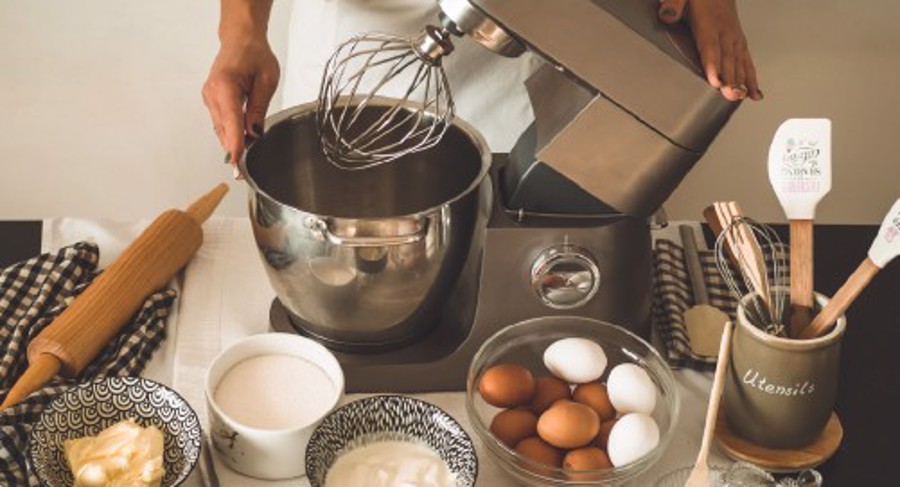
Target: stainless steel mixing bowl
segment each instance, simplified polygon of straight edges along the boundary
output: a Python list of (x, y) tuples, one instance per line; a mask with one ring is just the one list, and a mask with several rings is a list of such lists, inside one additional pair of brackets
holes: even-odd
[[(483, 138), (469, 125), (457, 119), (436, 147), (368, 170), (344, 172), (326, 161), (319, 146), (315, 117), (315, 102), (283, 111), (269, 118), (265, 134), (249, 148), (240, 166), (250, 189), (249, 206), (253, 232), (269, 278), (281, 303), (292, 313), (294, 324), (334, 348), (356, 350), (387, 348), (405, 343), (427, 332), (434, 324), (470, 253), (479, 252), (475, 232), (483, 232), (490, 203), (487, 176), (492, 156)], [(367, 107), (363, 114), (374, 118), (397, 101), (381, 99)]]

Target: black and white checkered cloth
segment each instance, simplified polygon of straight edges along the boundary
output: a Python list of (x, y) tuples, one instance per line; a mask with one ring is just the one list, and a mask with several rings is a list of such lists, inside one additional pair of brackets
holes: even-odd
[[(715, 370), (716, 358), (698, 355), (692, 351), (685, 325), (683, 315), (694, 303), (693, 292), (682, 247), (671, 240), (661, 239), (656, 242), (654, 250), (654, 276), (653, 321), (665, 347), (665, 356), (670, 366), (677, 368), (685, 367), (706, 371)], [(699, 250), (701, 265), (711, 305), (720, 309), (734, 321), (737, 304), (717, 267), (713, 250)], [(777, 254), (778, 261), (789, 275), (788, 247), (782, 244)], [(766, 252), (770, 283), (774, 277), (771, 273), (771, 266)], [(779, 285), (788, 285), (786, 280)]]
[[(27, 367), (26, 350), (28, 343), (60, 314), (72, 300), (85, 289), (95, 276), (100, 253), (95, 244), (81, 242), (62, 249), (55, 253), (45, 254), (9, 267), (0, 272), (0, 399), (5, 398), (10, 388)], [(0, 413), (0, 484), (4, 487), (35, 486), (40, 485), (26, 463), (26, 449), (31, 426), (46, 405), (70, 386), (96, 377), (138, 375), (166, 336), (165, 322), (176, 296), (175, 290), (163, 289), (151, 295), (119, 335), (104, 348), (99, 357), (92, 362), (79, 378), (67, 379), (57, 376), (46, 386), (19, 404)]]

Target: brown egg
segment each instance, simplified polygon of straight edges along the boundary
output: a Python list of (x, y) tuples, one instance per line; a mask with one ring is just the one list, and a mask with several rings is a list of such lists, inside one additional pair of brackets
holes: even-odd
[(612, 419), (601, 423), (600, 430), (596, 438), (593, 443), (596, 447), (606, 450), (610, 432), (618, 419)]
[(578, 385), (573, 392), (573, 397), (574, 401), (584, 404), (592, 408), (599, 416), (602, 422), (616, 417), (616, 412), (610, 401), (606, 386), (603, 383), (593, 382), (584, 384)]
[(558, 401), (539, 417), (537, 427), (538, 435), (549, 444), (558, 448), (569, 449), (579, 448), (587, 445), (597, 436), (600, 426), (600, 420), (596, 412), (586, 405), (571, 401)]
[(529, 404), (534, 393), (535, 383), (533, 376), (528, 370), (521, 366), (513, 364), (502, 364), (491, 367), (482, 374), (478, 388), (483, 399), (491, 405), (504, 408), (515, 407)]
[(561, 399), (570, 399), (571, 395), (571, 390), (569, 384), (553, 376), (547, 376), (536, 379), (534, 396), (533, 396), (530, 409), (538, 416), (551, 407), (552, 404)]
[(536, 435), (536, 430), (537, 418), (530, 410), (523, 408), (517, 408), (500, 412), (494, 417), (490, 426), (490, 431), (502, 442), (513, 449), (522, 439)]
[(606, 453), (601, 449), (594, 447), (585, 447), (568, 452), (565, 456), (563, 462), (563, 467), (567, 472), (568, 476), (571, 480), (582, 481), (593, 481), (600, 480), (602, 477), (596, 474), (585, 474), (576, 472), (582, 472), (599, 470), (611, 468), (612, 465)]
[(558, 468), (562, 466), (563, 452), (553, 447), (537, 437), (530, 437), (523, 440), (516, 445), (515, 451), (521, 455), (533, 461), (547, 466), (553, 468)]

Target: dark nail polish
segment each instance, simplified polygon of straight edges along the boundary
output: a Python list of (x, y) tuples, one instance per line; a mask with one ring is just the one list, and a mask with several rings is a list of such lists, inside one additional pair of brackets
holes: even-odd
[(232, 157), (230, 152), (227, 152), (224, 159), (224, 164), (230, 164), (231, 162)]
[(672, 7), (665, 7), (660, 11), (660, 15), (664, 17), (673, 17), (677, 14), (676, 10)]

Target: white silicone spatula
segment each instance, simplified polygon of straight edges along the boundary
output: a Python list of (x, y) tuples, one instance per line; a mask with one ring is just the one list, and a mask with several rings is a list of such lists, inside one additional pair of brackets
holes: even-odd
[(679, 227), (689, 277), (691, 282), (694, 301), (694, 305), (683, 313), (684, 322), (692, 350), (695, 354), (703, 356), (715, 356), (723, 329), (729, 318), (724, 312), (709, 304), (709, 298), (693, 228), (687, 224)]
[(882, 223), (880, 230), (868, 253), (867, 257), (841, 287), (825, 307), (801, 333), (800, 338), (814, 338), (827, 332), (831, 326), (849, 307), (876, 274), (886, 265), (900, 254), (900, 198), (894, 204)]
[(790, 222), (790, 287), (791, 309), (789, 335), (796, 336), (810, 323), (813, 304), (813, 220), (817, 204), (831, 190), (831, 120), (818, 118), (814, 119), (789, 119), (780, 125), (775, 134), (769, 150), (768, 169), (770, 182)]

